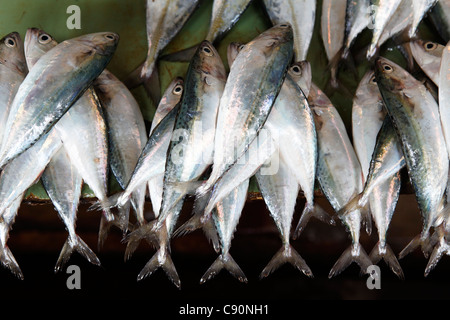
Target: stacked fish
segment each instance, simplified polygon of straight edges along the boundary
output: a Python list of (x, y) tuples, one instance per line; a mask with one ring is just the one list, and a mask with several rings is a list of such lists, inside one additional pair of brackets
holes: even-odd
[[(57, 43), (49, 33), (36, 29), (28, 29), (23, 45), (17, 32), (7, 35), (0, 43), (2, 89), (0, 164), (0, 261), (20, 278), (22, 273), (7, 245), (8, 235), (26, 190), (40, 178), (69, 234), (54, 270), (60, 270), (75, 250), (92, 263), (100, 265), (99, 259), (75, 232), (76, 216), (83, 182), (88, 184), (98, 201), (91, 207), (102, 211), (99, 234), (99, 246), (104, 242), (112, 225), (122, 230), (127, 246), (125, 256), (129, 259), (143, 239), (155, 246), (157, 251), (138, 275), (139, 281), (161, 267), (178, 288), (181, 283), (171, 255), (171, 239), (201, 228), (219, 256), (201, 278), (202, 284), (225, 268), (240, 281), (247, 282), (246, 276), (230, 254), (231, 242), (245, 204), (250, 180), (254, 176), (281, 238), (282, 246), (260, 274), (264, 278), (284, 263), (289, 263), (309, 277), (313, 276), (311, 269), (289, 241), (300, 236), (312, 216), (330, 224), (336, 223), (314, 200), (316, 182), (350, 235), (352, 243), (331, 269), (329, 277), (337, 275), (355, 261), (365, 273), (369, 267), (383, 258), (394, 273), (403, 279), (403, 271), (394, 253), (387, 243), (386, 236), (399, 197), (401, 182), (400, 170), (406, 167), (423, 220), (423, 230), (399, 255), (404, 256), (419, 246), (430, 259), (424, 274), (429, 273), (444, 254), (449, 254), (448, 198), (450, 143), (450, 115), (448, 103), (450, 46), (414, 39), (420, 21), (428, 11), (444, 40), (449, 41), (449, 4), (444, 1), (322, 1), (321, 33), (328, 60), (332, 87), (339, 89), (338, 70), (352, 58), (351, 49), (359, 34), (369, 27), (373, 36), (366, 53), (374, 68), (362, 77), (353, 99), (352, 138), (348, 133), (339, 113), (328, 97), (312, 80), (311, 66), (306, 60), (313, 32), (316, 12), (316, 0), (265, 0), (264, 4), (273, 26), (247, 43), (230, 43), (227, 54), (229, 73), (215, 46), (249, 6), (250, 0), (214, 1), (208, 35), (200, 44), (167, 57), (159, 57), (165, 47), (183, 27), (198, 5), (198, 1), (148, 1), (147, 6), (148, 55), (146, 61), (122, 82), (105, 69), (118, 44), (118, 35), (113, 33), (94, 33)], [(434, 84), (420, 82), (406, 69), (378, 55), (381, 47), (389, 39), (396, 39), (410, 61), (415, 61)], [(157, 59), (185, 60), (190, 63), (184, 78), (175, 77), (160, 98)], [(148, 134), (139, 106), (129, 90), (142, 83), (158, 106)], [(370, 234), (373, 220), (380, 240), (369, 255), (360, 244), (361, 226)], [(192, 217), (177, 228), (181, 211), (188, 195), (195, 198)], [(307, 200), (295, 230), (291, 229), (299, 190)], [(109, 169), (122, 189), (110, 196), (108, 187)], [(147, 193), (152, 205), (154, 219), (147, 219), (143, 213)], [(135, 213), (135, 222), (131, 223), (130, 210)]]

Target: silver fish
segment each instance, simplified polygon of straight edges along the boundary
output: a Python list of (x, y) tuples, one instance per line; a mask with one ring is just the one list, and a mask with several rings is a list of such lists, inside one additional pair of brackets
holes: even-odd
[(214, 163), (212, 172), (207, 182), (197, 189), (197, 194), (201, 196), (207, 194), (220, 177), (245, 151), (248, 146), (255, 138), (267, 119), (280, 88), (293, 52), (293, 38), (292, 28), (287, 23), (270, 28), (245, 45), (232, 64), (226, 85), (220, 102), (214, 146)]
[(438, 1), (439, 0), (412, 0), (412, 6), (414, 14), (412, 24), (412, 26), (409, 31), (409, 36), (412, 37), (415, 35), (418, 27), (423, 18), (427, 13)]
[(346, 59), (349, 53), (351, 47), (353, 43), (359, 34), (368, 26), (369, 20), (369, 16), (370, 0), (347, 0), (345, 24), (344, 45), (342, 54), (342, 58)]
[[(165, 91), (152, 120), (150, 131), (150, 136), (154, 130), (161, 121), (179, 102), (181, 98), (183, 92), (183, 88), (184, 82), (182, 78), (176, 76), (169, 85)], [(152, 205), (153, 212), (156, 219), (159, 215), (162, 198), (163, 184), (164, 176), (164, 172), (158, 176), (148, 181), (148, 188)]]
[(420, 239), (424, 241), (428, 238), (430, 228), (437, 223), (440, 214), (439, 209), (447, 184), (449, 164), (448, 155), (439, 115), (439, 108), (433, 97), (423, 85), (406, 71), (388, 59), (380, 57), (376, 63), (376, 72), (377, 82), (387, 110), (396, 130), (404, 155), (409, 176), (412, 182), (423, 221), (423, 227)]
[[(125, 189), (130, 179), (139, 157), (147, 141), (147, 133), (142, 113), (138, 103), (132, 94), (122, 82), (108, 70), (104, 70), (100, 76), (94, 81), (94, 87), (102, 104), (106, 122), (108, 126), (108, 138), (110, 155), (109, 157), (110, 167), (120, 186)], [(143, 225), (144, 221), (144, 207), (146, 188), (144, 183), (141, 187), (136, 189), (132, 194), (131, 203), (134, 209), (138, 223)], [(121, 225), (127, 226), (128, 220), (129, 210), (119, 214), (126, 220)]]
[[(363, 176), (360, 164), (349, 138), (343, 122), (338, 112), (326, 95), (313, 83), (308, 100), (314, 116), (318, 139), (318, 152), (317, 179), (324, 194), (335, 211), (338, 212), (351, 198), (362, 190), (363, 186)], [(371, 265), (371, 261), (360, 244), (360, 229), (363, 218), (361, 210), (355, 210), (344, 216), (340, 215), (341, 221), (347, 228), (351, 236), (352, 244), (341, 256), (332, 268), (329, 274), (329, 278), (333, 277), (341, 272), (353, 262), (355, 262), (360, 266), (363, 273), (367, 272), (367, 267)]]
[(439, 112), (443, 130), (448, 149), (449, 157), (450, 159), (450, 105), (448, 100), (450, 95), (450, 84), (449, 86), (450, 78), (450, 41), (443, 50), (441, 58), (441, 62), (439, 72), (439, 78), (438, 82), (439, 90)]
[(23, 50), (23, 42), (18, 32), (13, 32), (0, 39), (0, 117), (0, 142), (2, 142), (4, 130), (10, 110), (10, 107), (19, 87), (26, 75), (27, 71), (26, 63)]
[(283, 23), (290, 23), (293, 29), (294, 39), (294, 61), (301, 61), (306, 60), (314, 28), (316, 9), (316, 0), (264, 0), (264, 4), (267, 12), (272, 23), (275, 25)]
[(411, 50), (414, 58), (417, 63), (427, 76), (439, 87), (439, 72), (441, 65), (441, 60), (442, 56), (445, 46), (431, 41), (415, 40), (410, 43)]
[(12, 104), (5, 130), (5, 134), (1, 148), (0, 167), (4, 166), (7, 162), (14, 158), (32, 145), (60, 119), (87, 88), (94, 79), (103, 71), (113, 54), (118, 42), (118, 34), (107, 32), (90, 34), (64, 41), (46, 53), (29, 73), (19, 88)]
[(379, 45), (379, 40), (388, 23), (393, 16), (398, 7), (403, 0), (370, 0), (371, 6), (371, 18), (372, 22), (370, 26), (373, 32), (372, 39), (366, 55), (367, 59), (372, 59), (376, 52)]
[[(367, 177), (374, 172), (369, 172), (373, 155), (377, 154), (376, 148), (377, 138), (382, 139), (383, 132), (379, 132), (386, 117), (386, 112), (384, 108), (382, 98), (374, 77), (373, 71), (368, 71), (361, 80), (356, 92), (352, 108), (352, 128), (354, 148), (360, 162), (364, 177)], [(382, 258), (384, 258), (393, 271), (401, 278), (403, 278), (403, 273), (399, 264), (391, 248), (386, 244), (386, 234), (397, 203), (400, 190), (400, 173), (396, 172), (384, 182), (372, 189), (370, 197), (370, 207), (373, 219), (377, 227), (379, 241), (370, 254), (371, 259), (374, 263)], [(392, 126), (391, 121), (387, 124)]]
[(438, 1), (434, 7), (433, 7), (429, 13), (429, 16), (431, 21), (443, 40), (446, 42), (450, 41), (450, 3), (447, 1)]
[(160, 0), (162, 1), (147, 0), (146, 5), (146, 25), (148, 48), (147, 57), (141, 70), (141, 78), (148, 79), (152, 75), (157, 59), (160, 53), (167, 45), (179, 32), (196, 8), (198, 4), (198, 0), (191, 0), (187, 1), (177, 0)]

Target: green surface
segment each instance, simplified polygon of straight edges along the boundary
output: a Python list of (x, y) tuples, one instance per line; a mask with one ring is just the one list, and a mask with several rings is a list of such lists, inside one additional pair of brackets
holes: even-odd
[[(116, 52), (108, 67), (109, 70), (122, 79), (143, 62), (147, 48), (145, 22), (145, 0), (18, 0), (14, 1), (2, 1), (0, 25), (0, 36), (17, 30), (23, 38), (27, 28), (35, 27), (43, 29), (60, 41), (87, 33), (106, 31), (112, 31), (120, 34), (120, 41)], [(346, 68), (338, 74), (343, 87), (335, 91), (328, 90), (329, 73), (327, 67), (327, 60), (320, 35), (321, 0), (318, 0), (315, 29), (308, 55), (312, 68), (313, 81), (326, 92), (340, 113), (350, 133), (352, 99), (359, 80), (371, 65), (367, 61), (355, 59), (355, 68)], [(238, 22), (216, 46), (226, 66), (226, 48), (231, 41), (246, 43), (271, 26), (260, 0), (254, 0)], [(202, 41), (207, 34), (212, 5), (212, 0), (203, 0), (198, 8), (181, 31), (167, 47), (163, 54), (177, 51), (194, 45)], [(187, 70), (188, 63), (160, 61), (158, 65), (162, 93), (173, 78), (177, 76), (184, 76)], [(150, 123), (156, 108), (148, 98), (143, 87), (131, 90), (140, 105), (145, 119)], [(81, 30), (69, 30), (65, 24), (71, 14), (65, 13), (69, 5), (79, 5), (81, 12)], [(357, 58), (359, 49), (365, 49), (372, 34), (367, 29), (355, 43), (353, 53)], [(404, 66), (405, 61), (398, 51), (384, 49), (381, 54)], [(48, 198), (40, 183), (29, 189), (28, 194), (38, 198)], [(422, 23), (420, 31), (423, 38), (437, 41), (432, 30)], [(83, 193), (84, 197), (93, 196), (86, 186)], [(249, 191), (257, 191), (257, 185), (252, 181)], [(117, 184), (113, 180), (110, 185), (112, 190), (117, 190)]]

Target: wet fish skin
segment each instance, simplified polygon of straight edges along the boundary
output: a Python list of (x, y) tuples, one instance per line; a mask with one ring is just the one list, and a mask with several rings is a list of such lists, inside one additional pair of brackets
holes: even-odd
[(67, 111), (72, 105), (84, 92), (91, 83), (104, 69), (114, 53), (119, 38), (117, 34), (108, 32), (90, 34), (67, 40), (52, 49), (39, 60), (22, 83), (14, 99), (6, 126), (4, 141), (2, 142), (0, 168), (28, 148), (52, 127)]
[(367, 26), (369, 22), (369, 14), (370, 0), (348, 0), (346, 6), (345, 30), (344, 37), (344, 46), (342, 54), (342, 58), (346, 59), (349, 53), (351, 46), (357, 37)]
[(411, 50), (415, 60), (420, 67), (431, 80), (439, 87), (439, 77), (441, 64), (441, 60), (442, 56), (445, 46), (435, 42), (420, 40), (422, 39), (418, 39), (411, 42), (410, 43)]
[(376, 62), (376, 73), (377, 82), (389, 115), (393, 123), (400, 141), (405, 159), (408, 173), (415, 191), (416, 197), (423, 220), (423, 227), (421, 235), (422, 241), (427, 238), (431, 227), (438, 221), (440, 204), (444, 194), (447, 183), (449, 165), (448, 154), (440, 121), (438, 105), (427, 89), (418, 81), (399, 66), (385, 58), (379, 57)]
[(450, 3), (447, 1), (438, 1), (428, 14), (432, 23), (439, 33), (441, 37), (444, 41), (444, 43), (450, 41)]
[(283, 23), (290, 23), (293, 28), (294, 38), (294, 51), (295, 61), (301, 61), (306, 60), (314, 28), (316, 11), (316, 0), (302, 0), (298, 1), (292, 0), (264, 0), (264, 5), (271, 21), (275, 25)]
[(439, 1), (437, 0), (412, 0), (412, 6), (414, 15), (413, 16), (412, 26), (409, 31), (409, 36), (412, 37), (416, 34), (417, 29), (420, 23), (429, 10)]
[(197, 190), (197, 194), (201, 196), (209, 192), (213, 185), (220, 177), (245, 151), (248, 146), (255, 138), (267, 119), (280, 88), (293, 53), (293, 35), (292, 28), (287, 23), (270, 28), (245, 45), (232, 64), (230, 71), (220, 103), (217, 119), (216, 137), (214, 144), (214, 163), (212, 172), (207, 182)]
[(27, 70), (25, 57), (23, 51), (23, 43), (19, 33), (13, 32), (3, 37), (0, 41), (0, 144), (2, 142), (4, 130), (12, 102), (20, 85), (24, 79), (28, 70)]
[(147, 80), (151, 76), (156, 64), (157, 59), (160, 53), (167, 45), (178, 33), (187, 21), (198, 5), (198, 0), (182, 1), (184, 0), (167, 0), (159, 1), (147, 0), (146, 5), (146, 27), (148, 47), (147, 57), (141, 70), (141, 77)]

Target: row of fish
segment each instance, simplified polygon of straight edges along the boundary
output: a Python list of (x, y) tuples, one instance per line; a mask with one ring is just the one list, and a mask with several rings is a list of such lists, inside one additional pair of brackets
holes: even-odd
[[(386, 242), (386, 234), (400, 191), (400, 169), (407, 167), (424, 221), (424, 231), (399, 255), (404, 256), (420, 244), (425, 254), (432, 253), (426, 274), (448, 250), (447, 235), (446, 191), (448, 179), (447, 127), (445, 123), (445, 93), (448, 88), (448, 48), (429, 42), (407, 42), (416, 61), (439, 88), (439, 103), (426, 87), (398, 65), (384, 58), (376, 59), (375, 70), (363, 77), (354, 99), (353, 138), (349, 137), (339, 113), (328, 98), (312, 81), (311, 67), (305, 60), (314, 27), (316, 1), (263, 1), (274, 25), (246, 44), (231, 43), (228, 48), (228, 74), (214, 44), (231, 28), (251, 1), (215, 1), (207, 39), (197, 46), (187, 49), (189, 68), (184, 78), (175, 78), (160, 99), (156, 63), (162, 50), (180, 30), (197, 6), (197, 1), (147, 1), (147, 29), (149, 48), (147, 60), (125, 82), (129, 88), (142, 82), (159, 104), (148, 135), (138, 104), (126, 86), (105, 68), (113, 55), (118, 43), (118, 35), (113, 33), (90, 34), (58, 43), (46, 31), (28, 29), (23, 45), (17, 32), (7, 35), (1, 42), (2, 99), (0, 160), (1, 262), (20, 278), (22, 273), (7, 245), (8, 235), (26, 190), (40, 178), (69, 234), (55, 268), (60, 270), (75, 249), (93, 264), (100, 264), (99, 259), (75, 232), (76, 215), (83, 182), (89, 185), (98, 200), (93, 209), (102, 209), (98, 243), (103, 243), (111, 226), (115, 225), (123, 231), (127, 245), (125, 255), (129, 259), (143, 238), (158, 249), (137, 277), (142, 279), (161, 267), (178, 288), (181, 283), (170, 255), (170, 240), (201, 227), (219, 256), (200, 281), (207, 281), (224, 268), (242, 282), (248, 279), (230, 254), (231, 240), (245, 204), (250, 177), (255, 176), (261, 193), (280, 234), (283, 246), (260, 274), (263, 278), (288, 261), (306, 275), (312, 277), (312, 271), (290, 243), (291, 235), (298, 238), (312, 216), (331, 224), (336, 222), (313, 201), (316, 181), (351, 235), (352, 243), (330, 271), (330, 277), (338, 274), (354, 261), (366, 272), (368, 266), (384, 258), (396, 275), (404, 277), (400, 265)], [(332, 77), (336, 81), (337, 61), (348, 57), (351, 44), (368, 23), (359, 24), (375, 4), (374, 37), (366, 58), (371, 58), (385, 40), (405, 29), (412, 37), (422, 17), (431, 7), (445, 16), (445, 1), (434, 1), (421, 7), (423, 1), (403, 2), (347, 1), (337, 9), (335, 1), (322, 3), (322, 39), (335, 53), (327, 55), (331, 63)], [(359, 243), (361, 224), (370, 232), (372, 218), (378, 230), (379, 243), (369, 256)], [(187, 195), (196, 196), (192, 218), (177, 228), (180, 213)], [(290, 229), (299, 190), (306, 197), (306, 204), (295, 231)], [(108, 197), (109, 169), (124, 191)], [(144, 216), (144, 203), (148, 191), (155, 219), (147, 221)], [(388, 25), (405, 14), (408, 23), (399, 31)], [(342, 30), (342, 42), (329, 31)], [(130, 212), (134, 212), (136, 223), (130, 224)], [(336, 13), (346, 9), (343, 19)]]

